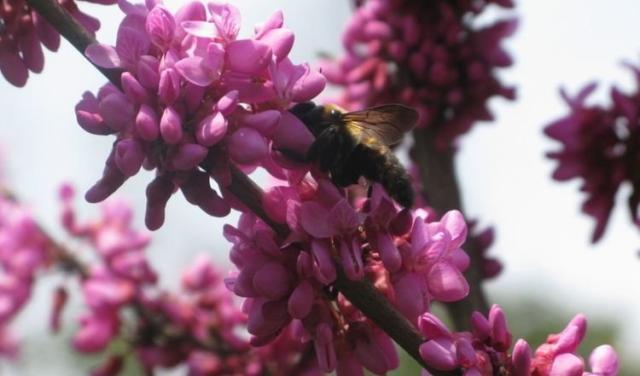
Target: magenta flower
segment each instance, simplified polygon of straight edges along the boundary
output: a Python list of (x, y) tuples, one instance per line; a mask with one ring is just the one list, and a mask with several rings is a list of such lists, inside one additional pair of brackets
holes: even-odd
[(468, 266), (469, 258), (460, 247), (466, 239), (467, 229), (461, 213), (453, 210), (444, 215), (440, 222), (426, 223), (424, 219), (420, 217), (414, 219), (410, 240), (410, 244), (405, 242), (399, 247), (402, 258), (402, 269), (392, 275), (392, 282), (396, 291), (397, 304), (400, 309), (409, 319), (414, 320), (421, 314), (427, 311), (432, 299), (447, 302), (456, 301), (465, 297), (469, 291), (469, 286), (462, 273)]
[(562, 332), (550, 335), (545, 343), (538, 347), (532, 360), (532, 375), (560, 375), (575, 376), (591, 375), (614, 376), (618, 374), (619, 368), (617, 355), (611, 346), (603, 345), (594, 349), (589, 359), (592, 372), (584, 372), (585, 368), (584, 360), (576, 352), (586, 333), (587, 321), (584, 315), (579, 314), (573, 318)]
[(493, 374), (495, 370), (502, 368), (509, 368), (509, 360), (506, 355), (511, 343), (511, 337), (503, 311), (496, 305), (491, 307), (488, 319), (476, 311), (471, 318), (473, 332), (451, 333), (438, 318), (428, 312), (419, 318), (419, 326), (427, 341), (420, 346), (420, 354), (428, 364), (439, 370), (452, 370), (458, 368), (463, 368), (466, 375), (486, 375)]
[[(250, 351), (250, 342), (241, 334), (249, 327), (250, 331), (257, 325), (259, 332), (266, 326), (256, 321), (255, 316), (247, 317), (237, 306), (219, 271), (214, 268), (207, 256), (201, 255), (183, 272), (181, 290), (175, 293), (158, 287), (156, 273), (146, 259), (144, 251), (150, 242), (149, 235), (132, 228), (133, 214), (130, 207), (121, 201), (109, 200), (103, 204), (101, 214), (98, 218), (82, 222), (78, 220), (72, 206), (73, 188), (65, 184), (60, 193), (62, 204), (62, 223), (69, 233), (77, 239), (86, 240), (99, 258), (85, 274), (81, 281), (83, 296), (88, 310), (80, 317), (80, 327), (73, 337), (74, 348), (80, 352), (91, 353), (107, 350), (114, 340), (123, 336), (131, 343), (135, 354), (148, 372), (159, 367), (171, 367), (181, 364), (187, 365), (190, 374), (217, 375), (240, 374), (260, 376), (271, 362), (276, 362), (282, 370), (293, 369), (296, 358), (303, 349), (295, 337), (283, 337), (259, 351)], [(255, 244), (265, 245), (273, 260), (255, 269), (255, 285), (250, 286), (251, 291), (277, 301), (287, 292), (289, 271), (283, 269), (288, 258), (278, 257), (279, 249), (270, 249), (269, 236), (262, 224), (256, 228), (256, 234), (240, 239)], [(291, 310), (301, 317), (309, 313), (313, 299), (309, 299), (309, 282), (305, 282), (292, 299)], [(107, 360), (92, 371), (96, 375), (115, 375), (122, 366), (121, 354), (112, 354)], [(274, 304), (263, 299), (269, 309), (266, 314), (256, 316), (268, 323), (274, 318), (270, 315), (280, 308), (287, 309), (287, 304)], [(55, 306), (51, 321), (59, 322), (62, 307)], [(14, 286), (11, 295), (15, 297), (22, 284), (8, 281), (7, 287)], [(228, 228), (228, 236), (233, 239), (239, 235)], [(137, 316), (133, 322), (125, 322), (132, 312)], [(0, 308), (4, 290), (0, 285)], [(314, 370), (315, 366), (311, 364), (304, 369)], [(304, 314), (304, 300), (309, 306)], [(246, 251), (248, 244), (238, 246)]]
[(120, 187), (128, 177), (135, 175), (142, 168), (157, 170), (156, 178), (147, 188), (147, 228), (156, 229), (163, 225), (166, 202), (176, 190), (180, 189), (188, 201), (213, 216), (224, 216), (229, 212), (233, 199), (224, 199), (209, 185), (211, 176), (223, 187), (229, 184), (229, 162), (248, 172), (261, 165), (273, 173), (282, 175), (282, 168), (274, 163), (272, 147), (284, 112), (293, 102), (310, 100), (324, 88), (324, 77), (304, 65), (295, 65), (287, 57), (293, 43), (293, 33), (284, 27), (281, 11), (276, 13), (248, 39), (237, 39), (241, 15), (233, 5), (222, 4), (191, 2), (184, 6), (174, 15), (161, 5), (149, 3), (148, 8), (123, 5), (126, 15), (120, 26), (115, 46), (97, 44), (87, 47), (86, 54), (95, 64), (107, 68), (120, 68), (125, 70), (121, 77), (122, 92), (107, 84), (95, 95), (86, 92), (76, 107), (77, 121), (88, 132), (101, 135), (114, 134), (117, 138), (101, 179), (87, 193), (86, 198), (92, 202), (101, 201)]
[(598, 375), (607, 376), (613, 376), (618, 374), (619, 370), (619, 359), (614, 349), (609, 345), (601, 345), (594, 349), (589, 357), (589, 364), (592, 372), (587, 372), (585, 376), (594, 376)]
[(0, 357), (15, 359), (18, 353), (18, 341), (10, 329), (10, 323), (29, 300), (37, 273), (48, 267), (53, 260), (50, 244), (27, 209), (3, 196), (0, 200)]
[[(267, 339), (274, 339), (292, 319), (292, 315), (302, 318), (309, 313), (313, 298), (309, 289), (301, 286), (305, 285), (304, 281), (299, 279), (295, 269), (297, 256), (293, 251), (282, 252), (271, 229), (251, 215), (243, 213), (238, 229), (228, 226), (224, 228), (225, 237), (234, 244), (230, 254), (231, 261), (241, 270), (237, 276), (227, 280), (227, 284), (236, 295), (249, 298), (244, 306), (245, 310), (249, 317), (248, 326), (248, 332), (256, 337), (252, 342), (263, 342)], [(297, 302), (302, 298), (304, 302)]]
[[(50, 24), (23, 0), (7, 0), (0, 8), (0, 71), (7, 81), (16, 86), (21, 87), (25, 85), (30, 72), (39, 73), (43, 70), (44, 62), (43, 46), (54, 53), (60, 46), (60, 35)], [(96, 19), (79, 10), (75, 0), (60, 0), (59, 4), (92, 34), (100, 28), (100, 22)], [(89, 0), (89, 2), (106, 5), (115, 4), (116, 0)]]
[[(468, 286), (461, 273), (468, 265), (468, 259), (460, 247), (466, 236), (466, 225), (459, 212), (450, 212), (439, 222), (427, 222), (421, 216), (425, 211), (399, 210), (380, 185), (373, 185), (372, 196), (354, 205), (347, 200), (344, 192), (325, 179), (294, 178), (295, 174), (286, 176), (290, 185), (272, 187), (265, 196), (264, 204), (268, 214), (275, 221), (287, 224), (292, 231), (284, 240), (277, 236), (272, 229), (251, 214), (242, 214), (237, 228), (225, 226), (225, 236), (232, 242), (231, 259), (240, 271), (227, 280), (227, 285), (236, 295), (247, 298), (243, 307), (248, 316), (248, 330), (253, 336), (250, 343), (257, 346), (273, 343), (290, 328), (305, 342), (313, 344), (320, 369), (326, 372), (336, 371), (339, 375), (362, 374), (363, 367), (379, 375), (398, 367), (398, 358), (391, 340), (340, 294), (332, 298), (327, 289), (331, 290), (340, 267), (350, 279), (368, 279), (412, 320), (428, 310), (431, 300), (454, 301), (462, 298), (468, 293)], [(416, 281), (413, 285), (406, 280)]]
[[(473, 19), (483, 13), (489, 2), (447, 1), (414, 2), (410, 1), (368, 0), (357, 9), (343, 32), (344, 55), (336, 60), (323, 62), (323, 71), (329, 81), (343, 89), (337, 100), (346, 108), (358, 109), (386, 103), (403, 102), (417, 109), (421, 113), (419, 126), (434, 128), (438, 144), (443, 147), (452, 144), (458, 136), (468, 131), (476, 121), (492, 120), (493, 116), (488, 107), (489, 99), (499, 96), (509, 99), (514, 99), (514, 89), (503, 85), (495, 74), (499, 69), (511, 65), (512, 61), (500, 44), (513, 33), (517, 23), (513, 20), (502, 20), (484, 27), (474, 26)], [(512, 7), (512, 1), (496, 1), (497, 6)]]
[(113, 338), (118, 334), (120, 323), (117, 315), (113, 315), (111, 312), (101, 313), (93, 312), (80, 317), (80, 329), (73, 338), (73, 345), (76, 350), (87, 353), (92, 353), (104, 350)]
[(316, 263), (316, 271), (322, 282), (327, 284), (333, 282), (336, 274), (331, 257), (331, 248), (333, 247), (338, 250), (341, 263), (348, 277), (352, 279), (361, 279), (364, 275), (364, 269), (361, 243), (358, 237), (358, 228), (362, 223), (362, 218), (344, 197), (329, 207), (325, 207), (316, 201), (308, 201), (301, 204), (300, 209), (300, 223), (303, 229), (312, 237), (311, 244), (311, 251)]
[[(553, 174), (554, 180), (565, 181), (575, 178), (582, 179), (581, 189), (587, 196), (582, 206), (582, 211), (596, 219), (596, 224), (591, 240), (596, 243), (603, 235), (614, 204), (619, 187), (626, 181), (630, 182), (633, 190), (628, 200), (629, 209), (633, 221), (637, 223), (637, 212), (640, 201), (640, 178), (636, 171), (639, 158), (638, 125), (640, 110), (637, 105), (640, 94), (638, 89), (630, 93), (625, 93), (614, 87), (611, 91), (611, 106), (588, 105), (586, 101), (596, 88), (596, 83), (585, 86), (573, 99), (564, 91), (560, 92), (569, 107), (569, 114), (553, 122), (545, 128), (546, 135), (561, 143), (561, 149), (547, 154), (549, 158), (556, 160), (558, 164)], [(636, 77), (640, 83), (640, 70), (630, 66)]]
[[(420, 346), (420, 353), (425, 362), (436, 369), (444, 371), (462, 369), (464, 375), (481, 376), (504, 372), (509, 375), (522, 376), (589, 376), (598, 375), (614, 376), (618, 374), (618, 356), (610, 345), (599, 346), (592, 352), (589, 361), (592, 372), (585, 372), (584, 360), (577, 355), (576, 351), (586, 332), (586, 318), (582, 315), (577, 315), (561, 333), (550, 335), (546, 343), (540, 346), (533, 355), (527, 341), (519, 339), (509, 354), (512, 339), (507, 325), (505, 313), (495, 304), (490, 310), (488, 318), (476, 311), (471, 318), (472, 332), (452, 332), (436, 317), (429, 312), (420, 317), (419, 326), (427, 341)], [(430, 374), (424, 370), (425, 375)]]
[(18, 356), (19, 350), (19, 346), (17, 337), (8, 328), (4, 326), (0, 326), (0, 357), (5, 358), (11, 360), (15, 360)]

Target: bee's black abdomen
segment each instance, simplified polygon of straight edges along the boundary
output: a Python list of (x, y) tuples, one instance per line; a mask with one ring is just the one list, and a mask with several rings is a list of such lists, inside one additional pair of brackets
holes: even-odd
[(402, 206), (406, 208), (410, 208), (413, 206), (414, 194), (410, 179), (406, 171), (396, 158), (394, 157), (396, 164), (381, 173), (380, 182), (390, 196), (398, 202)]
[(349, 162), (349, 166), (358, 166), (363, 176), (370, 180), (380, 183), (394, 200), (404, 207), (408, 208), (412, 207), (414, 197), (413, 190), (410, 179), (406, 171), (392, 151), (383, 145), (373, 145), (367, 146), (360, 144), (354, 151)]

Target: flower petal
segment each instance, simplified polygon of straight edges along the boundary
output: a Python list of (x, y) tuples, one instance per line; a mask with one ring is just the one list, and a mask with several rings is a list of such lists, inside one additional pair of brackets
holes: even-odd
[(88, 46), (85, 51), (85, 56), (93, 63), (101, 67), (110, 69), (114, 68), (118, 68), (122, 66), (122, 62), (119, 56), (114, 47), (97, 43), (95, 43)]
[(427, 364), (439, 370), (446, 371), (455, 369), (457, 365), (455, 353), (455, 346), (452, 340), (448, 339), (441, 339), (437, 340), (431, 340), (420, 345), (419, 351), (421, 356)]
[(459, 270), (446, 262), (440, 262), (433, 266), (429, 272), (427, 277), (428, 289), (435, 299), (445, 302), (451, 302), (459, 300), (468, 295), (469, 291), (469, 286), (465, 278)]
[(185, 58), (177, 62), (174, 67), (187, 81), (199, 86), (205, 87), (211, 84), (216, 78), (210, 71), (206, 70), (203, 66), (203, 57), (194, 56)]
[(215, 24), (209, 22), (201, 21), (185, 21), (181, 23), (181, 26), (187, 33), (197, 37), (206, 38), (214, 38), (217, 33), (217, 29)]
[(227, 47), (226, 52), (226, 57), (227, 69), (240, 73), (249, 75), (257, 73), (265, 69), (271, 60), (272, 51), (270, 46), (261, 42), (249, 39), (232, 41)]
[(334, 235), (334, 230), (329, 222), (329, 212), (317, 202), (309, 201), (301, 204), (299, 211), (301, 225), (304, 230), (311, 235), (317, 238), (327, 238)]

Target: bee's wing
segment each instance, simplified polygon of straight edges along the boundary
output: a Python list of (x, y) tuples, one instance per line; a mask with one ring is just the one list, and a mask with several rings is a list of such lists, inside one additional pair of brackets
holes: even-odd
[(404, 133), (410, 131), (415, 125), (418, 119), (418, 113), (414, 109), (398, 104), (390, 104), (370, 108), (360, 111), (351, 112), (343, 114), (343, 120), (350, 126), (358, 127), (363, 133), (368, 134), (378, 139), (386, 145), (392, 145), (397, 143), (401, 140)]

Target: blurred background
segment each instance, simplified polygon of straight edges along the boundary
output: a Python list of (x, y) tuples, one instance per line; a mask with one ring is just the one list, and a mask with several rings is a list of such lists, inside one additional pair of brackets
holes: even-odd
[[(560, 331), (576, 312), (588, 315), (590, 328), (585, 353), (601, 342), (613, 343), (622, 355), (625, 375), (638, 375), (640, 351), (640, 259), (640, 231), (629, 223), (624, 201), (629, 187), (624, 188), (604, 239), (595, 247), (589, 243), (593, 222), (578, 211), (583, 198), (578, 192), (579, 181), (560, 185), (550, 179), (552, 164), (543, 155), (555, 146), (541, 134), (543, 126), (567, 111), (557, 92), (561, 85), (573, 93), (594, 78), (602, 83), (593, 100), (603, 100), (612, 82), (631, 89), (633, 76), (619, 65), (624, 59), (639, 64), (640, 36), (640, 3), (636, 0), (520, 0), (514, 13), (520, 20), (519, 32), (507, 42), (516, 65), (502, 73), (505, 82), (518, 86), (518, 101), (511, 103), (497, 100), (491, 104), (498, 121), (477, 126), (462, 139), (457, 163), (468, 219), (479, 219), (481, 227), (494, 226), (498, 236), (489, 253), (499, 258), (506, 267), (501, 275), (486, 285), (491, 302), (498, 303), (506, 310), (515, 337), (524, 337), (533, 345), (538, 345), (548, 333)], [(46, 53), (44, 74), (31, 76), (26, 88), (18, 89), (0, 80), (2, 166), (4, 179), (52, 233), (64, 239), (58, 220), (57, 188), (62, 181), (72, 182), (81, 194), (99, 178), (113, 139), (89, 135), (76, 124), (73, 108), (85, 90), (96, 91), (106, 80), (65, 41), (57, 54)], [(84, 375), (98, 360), (74, 355), (69, 343), (82, 304), (73, 295), (64, 317), (66, 325), (61, 335), (52, 336), (47, 332), (52, 289), (60, 282), (53, 276), (44, 276), (30, 303), (14, 325), (23, 342), (22, 359), (16, 364), (0, 363), (0, 375)], [(223, 219), (210, 218), (177, 195), (168, 203), (166, 224), (156, 232), (148, 253), (165, 286), (177, 286), (180, 269), (204, 251), (226, 269), (229, 245), (220, 233), (223, 223), (236, 223), (236, 214)], [(297, 0), (260, 1), (230, 1), (240, 8), (244, 20), (241, 35), (250, 35), (254, 26), (279, 8), (285, 12), (285, 23), (297, 34), (291, 60), (314, 62), (320, 52), (338, 55), (341, 50), (341, 31), (350, 14), (350, 1)], [(143, 229), (144, 190), (152, 175), (143, 172), (128, 181), (116, 195), (127, 198), (139, 213), (135, 222)], [(103, 21), (98, 40), (113, 44), (121, 14), (116, 7), (80, 6)], [(94, 215), (98, 209), (78, 199), (78, 207), (85, 218)], [(397, 374), (418, 374), (407, 362), (407, 369)], [(175, 0), (167, 4), (173, 9), (181, 4)], [(488, 14), (483, 21), (490, 21), (496, 14)]]

